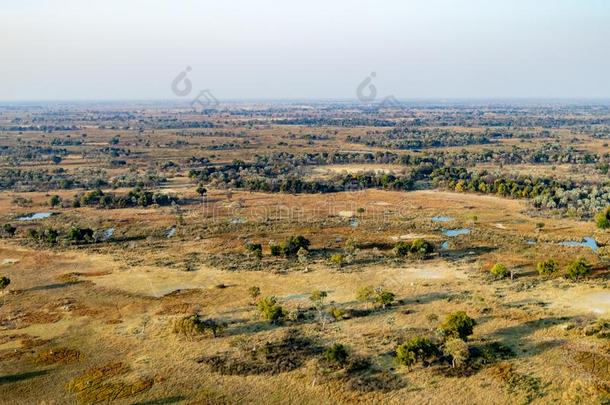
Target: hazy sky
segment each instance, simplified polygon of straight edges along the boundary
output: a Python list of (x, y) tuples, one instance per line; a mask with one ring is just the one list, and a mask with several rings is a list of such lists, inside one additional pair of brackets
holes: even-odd
[(379, 98), (390, 95), (400, 98), (562, 97), (610, 97), (610, 1), (601, 0), (249, 0), (0, 0), (0, 100), (87, 99), (181, 99), (171, 92), (171, 81), (189, 65), (193, 91), (182, 99), (192, 98), (201, 90), (208, 88), (219, 100), (241, 98), (356, 98), (356, 88), (372, 71)]

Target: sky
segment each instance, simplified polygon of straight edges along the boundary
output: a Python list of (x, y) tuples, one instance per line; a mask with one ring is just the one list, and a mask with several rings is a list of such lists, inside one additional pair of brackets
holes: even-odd
[(311, 0), (305, 1), (265, 0), (0, 0), (0, 100), (190, 100), (206, 89), (218, 100), (247, 99), (352, 99), (373, 97), (369, 85), (374, 86), (376, 99), (392, 96), (398, 99), (479, 98), (610, 98), (610, 1), (602, 0)]

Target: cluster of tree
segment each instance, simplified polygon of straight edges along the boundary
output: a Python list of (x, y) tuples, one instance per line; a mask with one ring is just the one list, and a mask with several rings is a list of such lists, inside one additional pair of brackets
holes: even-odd
[[(582, 258), (578, 258), (567, 265), (565, 269), (565, 277), (574, 281), (579, 280), (590, 275), (592, 271), (592, 267), (586, 259)], [(539, 274), (543, 276), (551, 276), (557, 274), (560, 269), (559, 264), (553, 259), (549, 259), (537, 263), (536, 268)], [(496, 263), (491, 267), (490, 272), (491, 275), (497, 278), (504, 278), (514, 273), (501, 263)]]
[(64, 156), (68, 154), (68, 150), (61, 148), (57, 148), (45, 146), (18, 145), (13, 146), (5, 145), (0, 146), (0, 157), (8, 161), (12, 164), (17, 165), (24, 161), (53, 161), (54, 158), (59, 158), (61, 162), (61, 156)]
[[(279, 244), (270, 243), (270, 251), (272, 256), (280, 256), (291, 257), (307, 255), (311, 243), (308, 239), (301, 235), (294, 235), (287, 238)], [(245, 246), (246, 249), (250, 254), (259, 259), (263, 257), (262, 245), (259, 243), (254, 243), (248, 242)]]
[(404, 257), (410, 255), (422, 259), (428, 257), (434, 250), (433, 244), (423, 239), (419, 238), (411, 242), (401, 241), (396, 243), (393, 250), (396, 256), (400, 257)]
[(397, 347), (395, 352), (398, 363), (410, 368), (418, 362), (429, 364), (440, 360), (444, 357), (448, 359), (452, 362), (453, 367), (463, 366), (468, 359), (469, 355), (468, 343), (466, 343), (468, 336), (472, 335), (473, 329), (476, 324), (475, 320), (471, 318), (463, 311), (459, 311), (448, 315), (438, 329), (441, 340), (434, 340), (430, 338), (417, 336), (410, 339)]
[(306, 180), (296, 174), (291, 174), (295, 167), (271, 168), (262, 168), (246, 164), (237, 168), (235, 164), (218, 167), (209, 167), (190, 171), (190, 176), (198, 181), (208, 182), (213, 186), (221, 188), (238, 188), (250, 191), (300, 193), (323, 193), (349, 191), (373, 188), (377, 188), (393, 190), (412, 190), (415, 181), (433, 169), (426, 167), (422, 167), (407, 174), (396, 174), (372, 172), (367, 172), (355, 174), (339, 174), (327, 179), (312, 179)]
[(211, 333), (213, 337), (217, 337), (223, 332), (226, 327), (226, 324), (211, 318), (207, 319), (202, 318), (198, 313), (181, 318), (174, 322), (173, 328), (173, 332), (179, 334), (189, 337), (195, 337), (199, 335)]
[(418, 149), (453, 146), (462, 146), (478, 144), (487, 144), (491, 143), (498, 138), (508, 138), (512, 137), (512, 133), (492, 132), (479, 133), (467, 132), (463, 132), (435, 129), (428, 129), (400, 126), (392, 129), (384, 133), (374, 132), (370, 132), (365, 135), (351, 135), (347, 137), (347, 141), (353, 143), (362, 144), (373, 147), (383, 147), (395, 149)]
[(433, 171), (430, 177), (436, 186), (447, 188), (460, 192), (477, 192), (487, 194), (494, 194), (506, 197), (531, 199), (534, 206), (538, 208), (551, 209), (563, 209), (572, 214), (584, 217), (590, 217), (608, 204), (610, 200), (610, 185), (592, 185), (578, 184), (571, 180), (559, 180), (548, 178), (538, 178), (527, 176), (518, 176), (511, 178), (498, 174), (493, 174), (485, 170), (481, 171), (470, 171), (464, 168), (446, 167)]
[(112, 193), (104, 193), (101, 189), (97, 189), (90, 191), (77, 194), (73, 202), (73, 207), (95, 206), (101, 208), (116, 208), (139, 207), (147, 207), (153, 205), (166, 206), (178, 203), (179, 199), (177, 197), (163, 193), (156, 193), (139, 188), (135, 188), (125, 195), (119, 195)]
[(27, 237), (35, 242), (40, 243), (51, 245), (56, 245), (59, 240), (60, 232), (52, 227), (49, 227), (45, 229), (39, 229), (41, 230), (31, 228), (27, 230)]
[(298, 118), (290, 118), (274, 120), (268, 123), (278, 125), (297, 125), (315, 127), (325, 126), (346, 127), (356, 127), (360, 126), (373, 127), (391, 127), (396, 125), (397, 122), (378, 118), (346, 117), (339, 118), (321, 117), (300, 117)]

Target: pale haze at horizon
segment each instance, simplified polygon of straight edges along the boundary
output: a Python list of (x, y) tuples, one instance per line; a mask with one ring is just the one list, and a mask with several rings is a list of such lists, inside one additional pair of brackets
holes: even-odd
[(79, 1), (75, 0), (7, 0), (0, 2), (0, 100), (177, 99), (170, 89), (171, 80), (189, 65), (193, 90), (210, 89), (218, 99), (253, 99), (356, 98), (356, 86), (373, 71), (376, 75), (374, 82), (380, 96), (394, 95), (398, 99), (431, 98), (610, 98), (610, 2), (602, 0), (548, 0), (530, 1), (438, 0), (382, 1), (349, 0), (294, 2), (263, 0), (204, 1), (134, 0)]

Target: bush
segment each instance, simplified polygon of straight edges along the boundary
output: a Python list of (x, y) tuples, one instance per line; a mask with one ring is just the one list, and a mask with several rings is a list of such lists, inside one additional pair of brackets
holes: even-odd
[(257, 306), (260, 312), (263, 319), (270, 321), (272, 323), (277, 324), (282, 322), (286, 315), (286, 314), (282, 307), (277, 304), (277, 300), (274, 296), (270, 296), (262, 299), (258, 301)]
[(403, 257), (407, 255), (411, 249), (411, 245), (409, 243), (402, 241), (398, 241), (395, 245), (393, 250), (395, 255), (399, 257)]
[(345, 259), (344, 255), (340, 254), (335, 254), (330, 257), (330, 262), (340, 268), (344, 265), (345, 261)]
[(456, 338), (452, 338), (447, 340), (443, 346), (443, 352), (452, 358), (452, 367), (460, 367), (465, 364), (469, 357), (469, 349), (467, 343), (461, 339)]
[(441, 325), (439, 329), (445, 338), (458, 338), (465, 341), (473, 332), (473, 328), (476, 324), (475, 320), (471, 318), (463, 311), (459, 311), (447, 316)]
[(375, 302), (379, 305), (380, 305), (384, 308), (389, 305), (390, 305), (394, 302), (395, 298), (395, 294), (391, 292), (385, 290), (381, 288), (379, 288), (375, 290)]
[(256, 300), (261, 293), (260, 288), (257, 286), (253, 286), (249, 288), (248, 291), (253, 300)]
[(188, 336), (194, 336), (208, 332), (211, 332), (214, 337), (217, 337), (224, 329), (224, 325), (212, 319), (203, 319), (198, 315), (190, 315), (175, 322), (173, 329), (174, 333), (179, 333)]
[(344, 366), (347, 362), (348, 357), (348, 353), (345, 347), (341, 344), (336, 343), (327, 349), (324, 354), (324, 358), (329, 362), (340, 366)]
[(434, 251), (433, 245), (429, 242), (423, 239), (417, 239), (412, 242), (410, 249), (410, 253), (418, 257), (425, 257)]
[(310, 252), (306, 249), (302, 247), (301, 246), (297, 252), (297, 257), (300, 263), (306, 263), (308, 259), (309, 253)]
[(274, 244), (270, 244), (270, 251), (272, 256), (279, 256), (282, 254), (282, 250), (281, 246)]
[(603, 229), (610, 229), (610, 206), (605, 209), (605, 211), (599, 213), (595, 216), (595, 220), (598, 227), (598, 228)]
[(262, 245), (257, 243), (246, 243), (245, 247), (248, 252), (254, 257), (258, 259), (261, 259), (263, 255), (262, 250)]
[(4, 290), (11, 282), (11, 280), (7, 277), (3, 276), (1, 277), (0, 278), (0, 290)]
[(16, 231), (16, 227), (15, 227), (10, 224), (6, 223), (3, 227), (4, 232), (9, 236), (12, 237), (14, 236)]
[(245, 246), (246, 250), (250, 252), (261, 251), (262, 251), (262, 245), (258, 243), (251, 243), (249, 242), (245, 244)]
[(395, 294), (386, 290), (381, 287), (374, 288), (371, 286), (367, 286), (359, 289), (356, 295), (356, 299), (361, 302), (368, 302), (373, 303), (380, 306), (384, 308), (389, 305), (393, 303), (395, 299)]
[(67, 235), (68, 239), (76, 242), (80, 242), (89, 241), (93, 240), (93, 235), (94, 233), (92, 229), (88, 228), (84, 228), (72, 227), (69, 231)]
[(500, 263), (496, 263), (490, 270), (490, 272), (494, 277), (499, 278), (503, 278), (507, 277), (510, 273), (506, 266)]
[(366, 286), (359, 289), (358, 290), (356, 294), (356, 300), (362, 302), (373, 302), (374, 300), (375, 289), (371, 286)]
[(540, 275), (549, 275), (553, 274), (557, 272), (559, 267), (556, 261), (552, 259), (550, 259), (545, 261), (537, 263), (537, 270)]
[(324, 300), (327, 296), (328, 295), (326, 291), (317, 290), (313, 290), (310, 296), (310, 300), (317, 306), (321, 306), (322, 305)]
[(427, 361), (440, 355), (440, 351), (438, 345), (433, 342), (428, 338), (414, 337), (407, 342), (397, 347), (396, 352), (396, 357), (399, 364), (410, 367), (418, 361)]
[(404, 241), (400, 241), (396, 243), (393, 250), (395, 255), (398, 257), (403, 257), (409, 254), (421, 258), (425, 257), (434, 251), (433, 245), (429, 242), (423, 239), (416, 239), (411, 243), (409, 243)]
[(348, 317), (345, 311), (339, 308), (335, 307), (331, 307), (328, 312), (331, 317), (335, 320), (339, 320), (344, 319)]
[(570, 279), (575, 281), (581, 278), (585, 277), (591, 273), (591, 266), (584, 258), (580, 258), (569, 264), (567, 269), (566, 276)]
[(282, 252), (285, 256), (295, 256), (301, 247), (307, 251), (310, 245), (310, 241), (304, 237), (300, 235), (296, 236), (291, 236), (279, 245)]
[(58, 195), (54, 195), (50, 198), (49, 203), (51, 207), (55, 207), (62, 203), (61, 202), (61, 197), (58, 196)]

